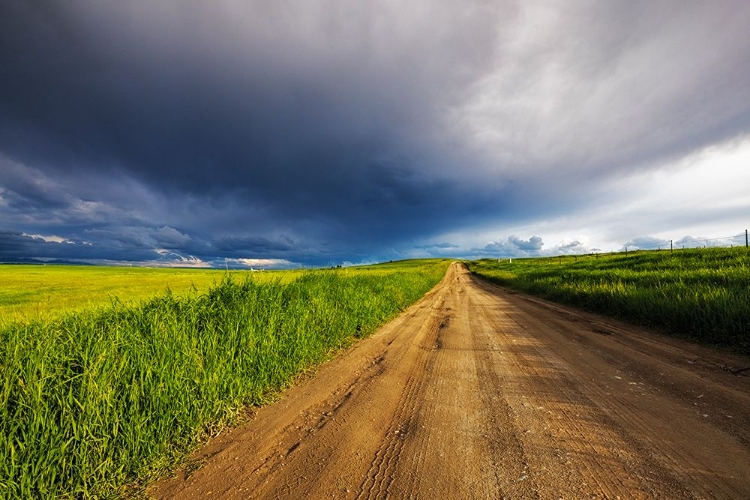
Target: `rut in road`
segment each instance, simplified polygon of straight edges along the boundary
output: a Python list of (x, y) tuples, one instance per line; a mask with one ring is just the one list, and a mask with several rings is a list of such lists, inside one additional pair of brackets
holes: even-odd
[(157, 498), (628, 498), (750, 498), (750, 380), (741, 369), (750, 366), (749, 360), (660, 336), (624, 324), (503, 290), (474, 278), (463, 265), (453, 264), (440, 284), (405, 313), (286, 392), (280, 401), (258, 410), (254, 420), (215, 439), (193, 457), (191, 466), (150, 486), (148, 493)]

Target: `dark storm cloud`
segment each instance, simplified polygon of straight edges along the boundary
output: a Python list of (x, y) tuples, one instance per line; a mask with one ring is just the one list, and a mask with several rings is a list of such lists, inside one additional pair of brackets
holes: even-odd
[[(435, 140), (440, 108), (458, 100), (464, 87), (482, 71), (494, 53), (496, 7), (481, 2), (448, 8), (426, 4), (358, 6), (348, 2), (316, 2), (301, 4), (226, 1), (209, 4), (202, 2), (59, 2), (5, 3), (2, 14), (0, 93), (0, 147), (6, 156), (51, 176), (71, 178), (110, 172), (126, 176), (169, 198), (190, 194), (207, 204), (231, 198), (240, 211), (263, 211), (268, 218), (247, 220), (253, 226), (282, 225), (304, 237), (340, 242), (353, 237), (354, 245), (397, 240), (418, 231), (432, 231), (467, 214), (455, 205), (464, 193), (430, 170), (451, 154)], [(40, 191), (25, 189), (26, 198), (53, 208), (52, 200), (39, 199)], [(215, 220), (213, 229), (231, 230)], [(252, 230), (233, 226), (240, 234)]]
[(217, 241), (215, 245), (216, 249), (222, 252), (242, 252), (251, 249), (256, 252), (262, 253), (271, 252), (288, 252), (297, 249), (298, 245), (289, 238), (284, 238), (276, 240), (270, 240), (266, 238), (258, 237), (245, 237), (241, 238), (233, 237), (229, 237)]
[(118, 227), (116, 226), (105, 229), (91, 229), (84, 232), (87, 237), (93, 240), (115, 242), (127, 247), (155, 248), (166, 249), (185, 249), (190, 248), (192, 241), (190, 237), (173, 228), (164, 226), (156, 228), (138, 226), (134, 227)]
[(26, 257), (30, 256), (29, 252), (33, 239), (25, 238), (22, 233), (17, 233), (5, 231), (0, 232), (0, 251), (2, 254), (3, 258), (17, 258)]
[[(31, 254), (89, 258), (98, 251), (111, 260), (194, 258), (202, 261), (271, 257), (319, 264), (393, 258), (423, 242), (422, 250), (452, 252), (455, 248), (430, 248), (429, 239), (457, 229), (532, 220), (585, 206), (601, 180), (750, 131), (750, 40), (746, 35), (750, 11), (742, 2), (630, 2), (626, 4), (567, 3), (558, 7), (532, 2), (357, 2), (321, 0), (307, 2), (215, 1), (43, 1), (2, 3), (0, 7), (0, 227)], [(538, 252), (542, 241), (511, 239), (497, 243), (499, 251)], [(75, 242), (63, 245), (22, 235), (36, 234)]]
[(3, 182), (2, 193), (5, 204), (15, 210), (27, 212), (37, 210), (44, 210), (66, 208), (70, 206), (69, 196), (58, 191), (55, 186), (47, 183), (40, 179), (22, 175), (17, 169), (13, 169), (11, 165), (5, 164), (5, 168), (0, 174), (0, 178)]
[[(429, 161), (435, 151), (414, 149), (417, 131), (436, 115), (431, 97), (451, 95), (492, 52), (494, 29), (491, 16), (481, 20), (487, 8), (476, 8), (465, 17), (464, 26), (445, 26), (455, 18), (448, 9), (431, 9), (431, 14), (445, 17), (428, 43), (419, 40), (432, 23), (419, 18), (425, 10), (413, 12), (413, 35), (390, 24), (389, 12), (349, 6), (336, 2), (321, 2), (294, 12), (284, 3), (200, 2), (165, 2), (156, 7), (150, 2), (54, 2), (46, 3), (13, 3), (3, 15), (3, 138), (2, 149), (9, 154), (59, 170), (122, 168), (149, 182), (198, 193), (230, 189), (299, 214), (311, 195), (324, 211), (337, 211), (344, 205), (360, 206), (360, 193), (395, 188), (386, 183), (399, 181), (396, 173), (382, 185), (370, 186), (382, 171), (380, 157), (398, 167), (411, 168), (399, 154)], [(407, 204), (418, 203), (408, 185), (390, 201)]]
[(40, 261), (59, 260), (75, 262), (109, 261), (114, 262), (134, 262), (159, 260), (160, 255), (151, 248), (135, 248), (129, 247), (125, 253), (121, 247), (105, 244), (93, 244), (89, 242), (78, 242), (66, 240), (60, 242), (54, 241), (48, 241), (39, 235), (30, 235), (23, 233), (4, 231), (0, 233), (0, 262), (13, 262), (26, 261), (32, 259)]

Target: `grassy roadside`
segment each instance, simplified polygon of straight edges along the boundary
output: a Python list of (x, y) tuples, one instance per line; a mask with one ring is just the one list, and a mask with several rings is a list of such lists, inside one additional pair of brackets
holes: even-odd
[(321, 362), (334, 351), (371, 332), (429, 291), (443, 277), (449, 261), (426, 261), (393, 266), (387, 271), (321, 271), (306, 273), (289, 283), (224, 280), (204, 294), (164, 294), (135, 306), (115, 303), (106, 307), (67, 315), (54, 320), (11, 323), (0, 329), (0, 498), (73, 498), (110, 497), (122, 494), (122, 486), (139, 478), (144, 480), (169, 467), (196, 443), (238, 416), (246, 405), (260, 404), (309, 366)]
[(629, 254), (527, 259), (480, 260), (467, 263), (472, 272), (493, 282), (552, 300), (606, 314), (639, 324), (654, 327), (671, 334), (750, 355), (750, 253), (744, 248), (713, 248), (670, 251), (643, 251)]

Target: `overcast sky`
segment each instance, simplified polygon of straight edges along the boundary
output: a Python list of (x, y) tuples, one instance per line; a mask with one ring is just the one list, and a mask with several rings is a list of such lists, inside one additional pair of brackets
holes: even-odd
[(159, 265), (288, 267), (370, 262), (424, 256), (499, 257), (614, 250), (712, 238), (739, 243), (750, 221), (750, 2), (737, 1), (421, 1), (280, 0), (36, 1), (1, 2), (0, 11), (0, 262), (26, 258)]

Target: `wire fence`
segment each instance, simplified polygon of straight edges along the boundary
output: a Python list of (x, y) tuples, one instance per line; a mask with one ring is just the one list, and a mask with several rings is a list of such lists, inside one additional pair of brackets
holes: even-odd
[(743, 231), (745, 232), (729, 236), (710, 238), (698, 238), (684, 237), (678, 240), (656, 240), (640, 243), (636, 241), (626, 244), (621, 251), (626, 253), (642, 250), (668, 250), (673, 251), (677, 249), (696, 248), (731, 247), (740, 246), (749, 247), (748, 230)]

